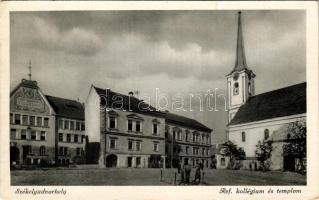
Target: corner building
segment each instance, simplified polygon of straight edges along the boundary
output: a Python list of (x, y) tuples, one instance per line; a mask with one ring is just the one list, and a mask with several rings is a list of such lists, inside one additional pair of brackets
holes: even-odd
[[(167, 146), (168, 138), (172, 132), (168, 130), (172, 126), (174, 130), (179, 127), (184, 127), (185, 123), (183, 120), (188, 119), (190, 124), (196, 122), (195, 120), (165, 112), (158, 111), (153, 107), (133, 96), (125, 95), (117, 93), (109, 89), (102, 89), (92, 85), (86, 101), (85, 109), (87, 133), (89, 137), (89, 142), (99, 143), (98, 159), (97, 163), (102, 167), (126, 167), (149, 168), (158, 168), (171, 166), (171, 159), (167, 158), (169, 153), (168, 148), (173, 148), (177, 145), (176, 141), (172, 146)], [(180, 157), (178, 157), (178, 162), (180, 161)], [(211, 130), (207, 128), (206, 131)]]

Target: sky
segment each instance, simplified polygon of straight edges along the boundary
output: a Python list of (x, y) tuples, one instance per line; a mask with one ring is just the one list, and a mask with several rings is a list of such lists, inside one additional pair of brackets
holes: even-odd
[[(216, 11), (208, 10), (204, 11), (84, 11), (42, 12), (12, 12), (10, 16), (10, 84), (11, 90), (20, 83), (22, 78), (27, 78), (29, 59), (32, 63), (32, 79), (37, 81), (44, 94), (77, 100), (84, 102), (92, 84), (98, 87), (107, 88), (125, 94), (131, 91), (139, 91), (138, 97), (154, 105), (178, 114), (194, 118), (214, 130), (212, 139), (214, 143), (222, 142), (226, 137), (225, 133), (227, 121), (223, 96), (219, 96), (214, 111), (205, 109), (205, 102), (195, 98), (190, 101), (190, 95), (204, 97), (208, 90), (214, 90), (219, 95), (226, 95), (226, 75), (234, 68), (237, 30), (237, 11)], [(305, 12), (296, 10), (256, 11), (242, 11), (242, 24), (246, 58), (248, 67), (257, 75), (255, 79), (255, 89), (257, 94), (306, 81), (306, 50)], [(172, 107), (172, 102), (183, 97), (183, 112)], [(157, 99), (167, 97), (169, 106), (165, 109), (165, 101)], [(203, 112), (199, 107), (203, 103)]]

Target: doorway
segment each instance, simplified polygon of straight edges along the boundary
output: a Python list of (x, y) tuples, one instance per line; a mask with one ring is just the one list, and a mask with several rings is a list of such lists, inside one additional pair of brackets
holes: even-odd
[(287, 171), (295, 171), (295, 157), (290, 155), (286, 156), (284, 156), (284, 170)]
[(113, 154), (109, 155), (106, 157), (106, 167), (117, 167), (117, 156)]

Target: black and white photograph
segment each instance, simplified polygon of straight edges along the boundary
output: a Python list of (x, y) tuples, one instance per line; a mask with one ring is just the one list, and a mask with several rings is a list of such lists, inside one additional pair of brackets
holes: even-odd
[(311, 177), (313, 162), (309, 156), (309, 151), (317, 151), (308, 145), (318, 139), (313, 130), (316, 105), (310, 104), (309, 99), (313, 100), (314, 78), (309, 76), (309, 54), (309, 12), (305, 9), (239, 9), (184, 9), (46, 10), (10, 11), (8, 15), (8, 50), (8, 113), (0, 113), (7, 118), (8, 131), (0, 132), (8, 138), (6, 153), (9, 181), (15, 195), (24, 194), (42, 195), (47, 186), (55, 190), (58, 195), (67, 193), (69, 186), (121, 186), (170, 186), (177, 189), (190, 188), (216, 188), (218, 195), (264, 195), (271, 190), (259, 186), (278, 187), (272, 193), (291, 195), (303, 195)]

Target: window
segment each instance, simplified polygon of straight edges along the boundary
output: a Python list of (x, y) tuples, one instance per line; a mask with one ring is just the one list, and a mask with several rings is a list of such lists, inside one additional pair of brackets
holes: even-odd
[(81, 122), (81, 130), (84, 131), (85, 129), (85, 123), (83, 122)]
[(30, 116), (30, 124), (31, 126), (35, 126), (35, 116)]
[(59, 155), (62, 156), (63, 154), (64, 147), (63, 149), (63, 147), (59, 147)]
[(137, 167), (141, 165), (141, 157), (136, 157), (136, 165)]
[(178, 138), (177, 136), (178, 140), (181, 140), (181, 132), (179, 130), (177, 133)]
[(63, 149), (64, 149), (63, 155), (66, 156), (68, 155), (68, 147), (64, 147)]
[(37, 126), (42, 126), (42, 117), (37, 117)]
[(24, 139), (25, 141), (26, 137), (26, 130), (21, 130), (21, 139)]
[(136, 132), (141, 132), (141, 125), (140, 121), (136, 121), (136, 125), (135, 129), (136, 127)]
[(134, 141), (130, 140), (128, 142), (128, 150), (133, 150), (133, 142)]
[(156, 153), (158, 150), (158, 144), (159, 143), (155, 142), (153, 144), (153, 149)]
[(21, 124), (21, 118), (20, 120), (21, 115), (19, 114), (15, 114), (15, 124)]
[(79, 156), (81, 155), (81, 148), (76, 148), (76, 155)]
[(80, 122), (76, 122), (76, 130), (80, 130)]
[(49, 118), (44, 118), (44, 125), (45, 127), (49, 127)]
[(46, 135), (45, 131), (41, 131), (40, 134), (40, 140), (44, 141), (45, 139), (46, 141)]
[(74, 121), (70, 121), (70, 129), (73, 130), (74, 130), (75, 126), (74, 128)]
[(225, 158), (221, 158), (221, 166), (225, 166), (226, 165), (225, 160)]
[(190, 147), (186, 146), (186, 154), (189, 154), (189, 148)]
[(14, 114), (10, 113), (10, 123), (13, 124), (13, 115)]
[(188, 143), (189, 139), (189, 131), (187, 129), (186, 134), (186, 140)]
[(202, 134), (202, 143), (206, 144), (205, 143), (205, 136), (206, 135)]
[(132, 120), (128, 120), (128, 131), (132, 131), (133, 129), (133, 121)]
[(83, 143), (85, 139), (85, 135), (82, 135), (81, 142)]
[(178, 138), (177, 132), (175, 131), (173, 131), (174, 140), (177, 140)]
[(78, 135), (76, 133), (74, 136), (74, 142), (78, 142)]
[(193, 147), (193, 155), (196, 155), (195, 147)]
[(140, 141), (136, 141), (136, 151), (140, 151), (141, 149), (141, 142)]
[(153, 134), (157, 134), (158, 124), (153, 124)]
[(207, 134), (206, 139), (206, 143), (209, 144), (210, 144), (210, 138)]
[(31, 133), (31, 140), (36, 140), (36, 131), (32, 130)]
[(64, 122), (64, 129), (69, 129), (69, 122), (70, 121), (66, 120)]
[(12, 139), (16, 139), (16, 129), (11, 129), (10, 134), (10, 138)]
[(42, 156), (46, 154), (46, 150), (45, 146), (41, 146), (40, 149), (40, 155)]
[(61, 119), (59, 119), (58, 123), (59, 129), (63, 129), (63, 120)]
[(193, 133), (193, 142), (195, 142), (196, 138), (195, 137), (195, 133)]
[(112, 150), (116, 149), (116, 139), (112, 138), (110, 140), (110, 149), (114, 149)]
[(264, 138), (266, 141), (269, 137), (269, 129), (265, 129), (264, 132)]
[(242, 142), (245, 142), (246, 141), (246, 137), (245, 132), (242, 132)]
[(28, 116), (27, 115), (23, 115), (22, 118), (22, 124), (24, 125), (28, 125), (29, 124), (28, 121)]
[(59, 133), (59, 141), (62, 142), (63, 142), (63, 133)]
[(67, 142), (71, 142), (71, 134), (67, 134)]
[(249, 81), (248, 86), (248, 90), (250, 96), (252, 93), (251, 87), (251, 83)]
[(116, 118), (114, 116), (110, 116), (109, 119), (109, 128), (112, 129), (116, 129)]
[(239, 86), (238, 82), (235, 82), (234, 85), (233, 91), (233, 95), (238, 95), (239, 93)]
[(205, 150), (206, 149), (202, 148), (202, 153), (203, 157), (205, 154)]

